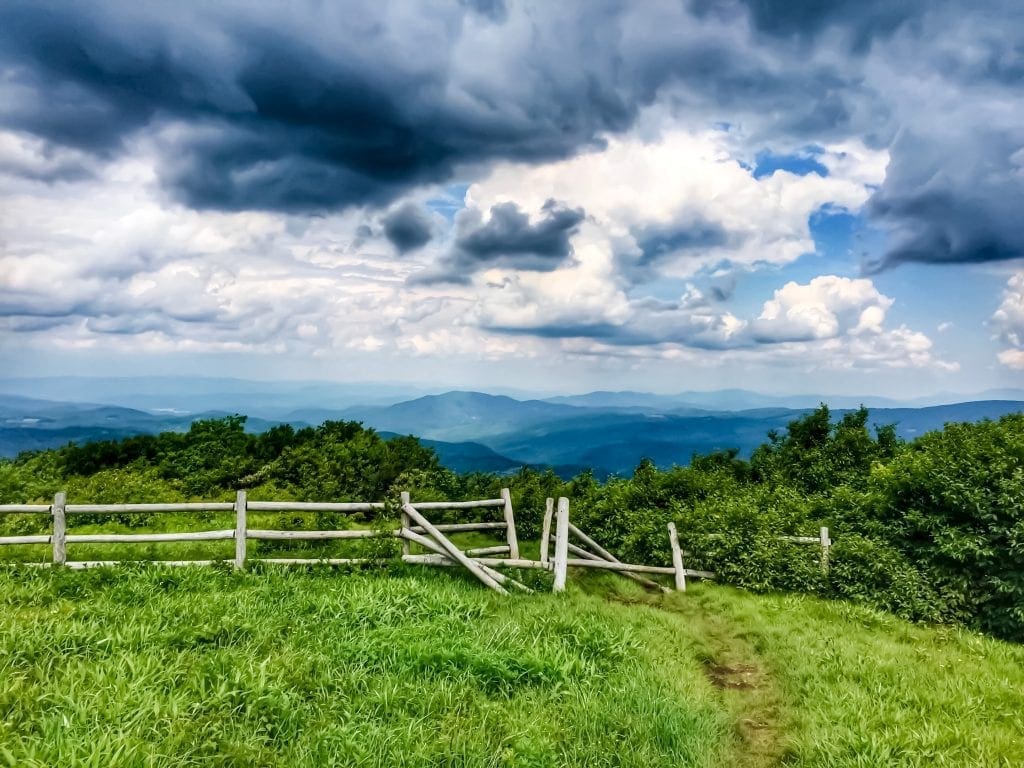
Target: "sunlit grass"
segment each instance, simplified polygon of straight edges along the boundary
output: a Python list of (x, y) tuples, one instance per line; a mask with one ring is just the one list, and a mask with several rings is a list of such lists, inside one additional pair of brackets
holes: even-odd
[(333, 765), (428, 766), (769, 766), (1018, 766), (1024, 735), (1024, 648), (960, 630), (916, 626), (867, 608), (801, 596), (756, 596), (725, 587), (695, 584), (684, 594), (652, 594), (610, 574), (573, 574), (565, 596), (546, 594), (547, 574), (529, 573), (538, 594), (499, 598), (457, 571), (398, 566), (349, 569), (256, 567), (246, 574), (223, 568), (128, 567), (82, 572), (20, 568), (0, 569), (0, 764), (23, 766), (296, 766)]
[(653, 598), (637, 592), (631, 585), (601, 577), (592, 588), (597, 594), (623, 595), (672, 610), (675, 627), (707, 665), (740, 671), (727, 679), (722, 699), (733, 712), (737, 725), (737, 740), (745, 747), (751, 765), (771, 765), (777, 760), (793, 766), (859, 767), (892, 766), (1024, 766), (1024, 646), (995, 640), (961, 628), (916, 625), (871, 608), (802, 595), (752, 595), (736, 589), (707, 584), (693, 585), (687, 593)]
[(644, 625), (598, 599), (500, 599), (452, 574), (406, 569), (349, 574), (319, 569), (238, 574), (220, 570), (141, 568), (82, 572), (6, 571), (0, 577), (4, 606), (0, 629), (0, 754), (10, 765), (389, 765), (712, 765), (727, 724), (698, 667), (684, 653), (658, 660), (646, 650)]

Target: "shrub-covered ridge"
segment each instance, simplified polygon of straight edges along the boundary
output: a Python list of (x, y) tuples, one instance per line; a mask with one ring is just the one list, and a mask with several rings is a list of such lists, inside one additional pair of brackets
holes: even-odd
[[(457, 474), (442, 467), (433, 453), (411, 436), (387, 440), (353, 422), (332, 422), (299, 431), (284, 425), (255, 436), (244, 431), (244, 417), (197, 421), (189, 431), (72, 446), (0, 462), (0, 502), (46, 501), (56, 490), (66, 490), (71, 500), (99, 502), (231, 499), (236, 489), (247, 488), (252, 499), (345, 500), (394, 499), (405, 489), (421, 500), (493, 497), (504, 484), (512, 488), (521, 538), (536, 537), (546, 496), (569, 495), (573, 520), (613, 551), (635, 562), (668, 563), (667, 522), (675, 521), (689, 556), (687, 565), (716, 571), (722, 580), (755, 590), (795, 590), (864, 602), (912, 619), (962, 623), (1005, 638), (1024, 640), (1024, 413), (972, 424), (953, 424), (904, 444), (890, 426), (871, 427), (867, 409), (845, 414), (837, 423), (824, 406), (775, 434), (746, 461), (729, 450), (693, 458), (691, 465), (660, 470), (648, 461), (641, 462), (632, 476), (599, 483), (587, 472), (565, 483), (552, 473), (524, 469), (509, 478), (479, 473)], [(814, 535), (822, 524), (829, 527), (834, 541), (829, 575), (821, 574), (815, 549), (782, 542), (779, 535)], [(25, 533), (40, 521), (12, 518), (0, 522), (7, 529)], [(121, 523), (147, 523), (134, 517)]]

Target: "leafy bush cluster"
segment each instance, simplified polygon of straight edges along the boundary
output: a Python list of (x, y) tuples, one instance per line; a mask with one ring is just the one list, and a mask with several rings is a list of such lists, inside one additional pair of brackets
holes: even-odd
[[(825, 405), (769, 437), (746, 461), (730, 450), (693, 458), (689, 466), (660, 470), (645, 459), (630, 478), (614, 477), (601, 484), (588, 472), (564, 482), (553, 473), (524, 468), (510, 478), (481, 473), (457, 474), (441, 466), (435, 454), (411, 436), (386, 440), (355, 422), (327, 422), (316, 428), (275, 427), (257, 436), (244, 431), (244, 416), (196, 421), (189, 431), (100, 442), (23, 455), (0, 464), (0, 503), (45, 500), (61, 489), (77, 501), (109, 502), (231, 498), (236, 489), (246, 488), (253, 499), (340, 500), (396, 499), (402, 489), (423, 500), (495, 497), (503, 485), (511, 487), (521, 538), (537, 538), (546, 498), (565, 495), (571, 498), (573, 521), (625, 560), (653, 563), (670, 562), (666, 523), (676, 522), (689, 566), (716, 571), (720, 579), (751, 589), (807, 591), (872, 604), (911, 619), (959, 622), (1009, 639), (1024, 640), (1024, 413), (973, 424), (953, 424), (908, 443), (898, 440), (893, 426), (870, 427), (867, 409), (846, 414), (836, 422)], [(820, 526), (828, 526), (834, 542), (827, 575), (820, 569), (819, 548), (780, 540), (781, 535), (815, 536)]]
[[(911, 619), (960, 622), (1005, 638), (1024, 640), (1024, 413), (972, 424), (953, 424), (908, 443), (899, 442), (891, 425), (869, 430), (867, 409), (849, 413), (835, 423), (826, 406), (790, 424), (785, 434), (772, 434), (747, 463), (731, 452), (695, 457), (690, 467), (659, 471), (648, 462), (641, 463), (632, 478), (576, 484), (573, 518), (629, 558), (649, 562), (669, 562), (666, 523), (675, 521), (690, 566), (715, 570), (721, 579), (750, 589), (807, 591), (872, 604)], [(834, 541), (827, 575), (821, 571), (819, 547), (789, 543), (778, 537), (788, 535), (816, 536), (820, 526), (827, 526)]]

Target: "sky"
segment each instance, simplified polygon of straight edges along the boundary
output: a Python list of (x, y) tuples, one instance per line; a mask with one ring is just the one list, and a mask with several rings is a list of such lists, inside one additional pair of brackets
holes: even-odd
[(769, 392), (918, 396), (940, 391), (972, 392), (1024, 383), (1024, 8), (1017, 0), (971, 2), (758, 0), (625, 0), (278, 3), (1, 0), (0, 5), (0, 365), (4, 375), (194, 375), (362, 381), (574, 392), (596, 389), (682, 390), (739, 387)]

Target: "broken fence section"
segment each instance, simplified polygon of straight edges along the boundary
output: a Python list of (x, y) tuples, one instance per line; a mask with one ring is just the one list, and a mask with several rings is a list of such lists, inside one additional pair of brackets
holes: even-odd
[[(672, 576), (675, 590), (685, 591), (687, 578), (714, 579), (714, 573), (686, 568), (675, 524), (667, 524), (672, 566), (662, 566), (624, 563), (570, 521), (568, 498), (546, 499), (538, 561), (521, 557), (510, 492), (503, 488), (499, 498), (453, 502), (443, 501), (413, 502), (407, 492), (401, 494), (399, 529), (286, 530), (249, 527), (249, 512), (369, 512), (386, 510), (384, 502), (337, 502), (249, 501), (245, 491), (239, 491), (234, 502), (200, 502), (157, 504), (68, 504), (65, 493), (56, 493), (52, 505), (0, 504), (0, 514), (46, 514), (52, 519), (52, 531), (48, 534), (0, 537), (0, 545), (43, 544), (52, 548), (52, 562), (34, 564), (82, 568), (115, 565), (126, 562), (151, 562), (168, 566), (210, 565), (224, 560), (160, 560), (156, 561), (68, 560), (68, 544), (119, 544), (235, 540), (234, 566), (241, 569), (252, 561), (285, 565), (339, 565), (382, 562), (380, 558), (321, 558), (249, 557), (248, 541), (313, 541), (397, 538), (402, 542), (402, 561), (423, 565), (464, 568), (492, 590), (506, 595), (509, 587), (531, 592), (528, 587), (497, 569), (541, 569), (553, 572), (553, 590), (564, 591), (569, 568), (602, 569), (618, 573), (649, 588), (670, 592), (670, 587), (652, 579), (648, 575)], [(68, 517), (78, 514), (234, 512), (235, 528), (201, 531), (124, 534), (74, 534), (67, 531)], [(427, 514), (437, 510), (490, 510), (500, 511), (501, 520), (433, 524)], [(488, 532), (505, 538), (499, 545), (460, 549), (449, 536), (469, 532)], [(794, 543), (820, 545), (822, 570), (828, 571), (830, 540), (827, 527), (821, 529), (819, 537), (780, 537)], [(420, 547), (425, 553), (412, 553), (412, 545)]]

